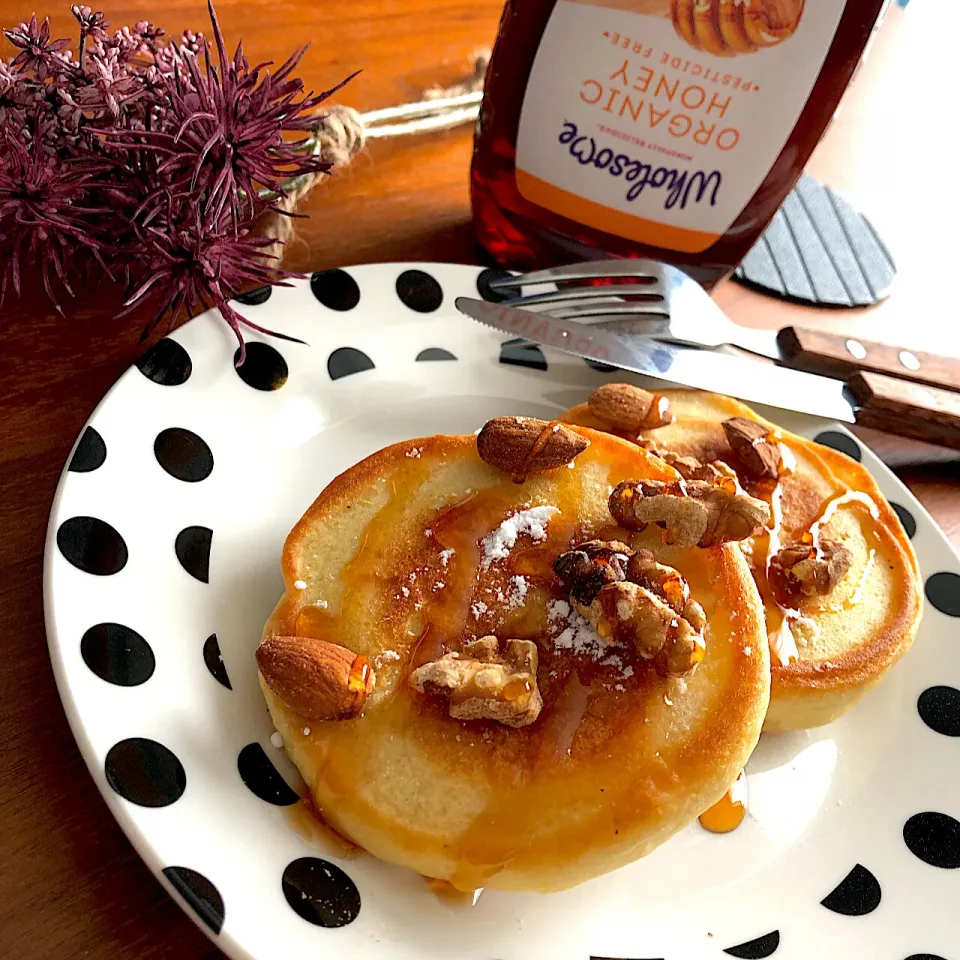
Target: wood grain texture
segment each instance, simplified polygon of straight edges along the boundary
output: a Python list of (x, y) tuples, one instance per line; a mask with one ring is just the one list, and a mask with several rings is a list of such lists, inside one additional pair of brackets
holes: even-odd
[(889, 375), (944, 389), (960, 390), (960, 359), (925, 352), (820, 330), (811, 330), (790, 326), (778, 331), (777, 342), (790, 367), (847, 378), (859, 370)]
[[(45, 645), (41, 592), (42, 558), (47, 518), (60, 472), (86, 418), (114, 381), (144, 349), (135, 342), (148, 314), (118, 319), (119, 291), (83, 291), (62, 319), (49, 309), (34, 284), (20, 301), (8, 300), (0, 316), (0, 626), (5, 655), (0, 663), (0, 955), (15, 960), (211, 960), (220, 955), (151, 877), (109, 815), (78, 753), (57, 697)], [(282, 59), (298, 42), (315, 41), (302, 64), (307, 85), (323, 88), (360, 66), (365, 70), (343, 94), (341, 101), (365, 109), (414, 98), (422, 87), (466, 72), (472, 52), (493, 42), (501, 0), (271, 0), (219, 0), (218, 8), (230, 45), (242, 36), (251, 59)], [(884, 308), (835, 315), (781, 304), (728, 283), (717, 297), (735, 320), (775, 329), (790, 324), (848, 329), (891, 342), (927, 336), (917, 316), (931, 316), (930, 348), (960, 352), (946, 343), (936, 314), (899, 306), (934, 299), (927, 276), (909, 266), (925, 253), (929, 262), (946, 262), (937, 232), (916, 223), (927, 214), (884, 180), (892, 166), (890, 150), (909, 147), (921, 105), (891, 111), (890, 90), (910, 74), (932, 88), (934, 64), (942, 63), (944, 85), (952, 55), (926, 56), (925, 45), (955, 34), (942, 28), (943, 5), (919, 3), (917, 16), (936, 12), (936, 27), (912, 26), (894, 9), (848, 105), (813, 160), (814, 174), (845, 187), (850, 169), (876, 189), (857, 201), (873, 218), (875, 205), (893, 203), (891, 224), (910, 230), (913, 260), (901, 262), (901, 287)], [(307, 271), (365, 261), (432, 259), (483, 263), (470, 226), (467, 174), (472, 131), (464, 129), (427, 138), (375, 143), (352, 166), (313, 192), (287, 263)], [(912, 460), (908, 451), (928, 449), (877, 436), (888, 456), (907, 455), (910, 462), (897, 469), (958, 545), (960, 541), (960, 461), (942, 463), (942, 451)], [(143, 0), (122, 0), (107, 11), (117, 26), (151, 16), (172, 33), (187, 27), (205, 29), (205, 8), (199, 0), (172, 0), (161, 7)], [(922, 135), (930, 150), (925, 161), (950, 173), (951, 152), (932, 138), (950, 136), (942, 125), (930, 124)], [(30, 16), (34, 0), (10, 0), (2, 6), (5, 25)], [(909, 313), (912, 324), (884, 332), (880, 319), (885, 309)], [(63, 3), (54, 19), (54, 35), (73, 35), (73, 23)], [(872, 170), (860, 144), (881, 145)]]
[(856, 416), (858, 424), (894, 433), (930, 443), (937, 443), (960, 451), (960, 394), (873, 373), (859, 372), (848, 380), (849, 389), (859, 405)]

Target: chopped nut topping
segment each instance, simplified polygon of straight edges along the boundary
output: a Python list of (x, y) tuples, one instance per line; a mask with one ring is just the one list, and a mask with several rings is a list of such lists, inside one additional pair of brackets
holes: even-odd
[(717, 460), (705, 464), (693, 457), (682, 456), (667, 452), (659, 455), (665, 462), (676, 470), (685, 481), (699, 480), (713, 482), (723, 477), (737, 479), (736, 472), (724, 462)]
[(770, 510), (767, 504), (744, 493), (730, 477), (722, 477), (712, 484), (704, 481), (677, 482), (653, 481), (622, 481), (609, 497), (609, 510), (615, 521), (628, 529), (642, 531), (652, 521), (665, 528), (665, 542), (683, 547), (695, 546), (710, 547), (721, 543), (744, 540), (769, 522)]
[(724, 421), (722, 425), (731, 448), (747, 473), (756, 480), (778, 480), (783, 466), (781, 446), (766, 426), (744, 417), (736, 417)]
[(418, 692), (443, 696), (450, 700), (450, 717), (463, 720), (490, 719), (511, 727), (528, 726), (536, 720), (542, 707), (542, 699), (537, 686), (538, 649), (535, 643), (528, 640), (508, 639), (502, 652), (497, 637), (490, 635), (466, 644), (461, 652), (447, 654), (439, 660), (425, 664), (411, 674), (410, 682)]
[(604, 585), (625, 580), (627, 563), (633, 552), (626, 544), (618, 541), (593, 540), (581, 544), (557, 558), (553, 569), (569, 591), (572, 598), (583, 604), (590, 604)]
[[(678, 610), (649, 588), (627, 581), (604, 585), (589, 606), (572, 600), (574, 606), (594, 627), (600, 637), (612, 643), (625, 643), (635, 648), (642, 658), (653, 661), (658, 673), (665, 676), (681, 676), (690, 672), (703, 657), (705, 650), (703, 633), (707, 621), (700, 605), (687, 597)], [(688, 593), (686, 585), (673, 568), (665, 568), (681, 580), (683, 593)]]
[(674, 418), (669, 409), (668, 399), (626, 383), (611, 383), (602, 386), (593, 391), (588, 400), (589, 409), (596, 418), (613, 429), (624, 432), (635, 433), (643, 429), (652, 429), (671, 423)]
[(771, 558), (768, 571), (769, 582), (777, 600), (784, 606), (791, 606), (804, 596), (825, 596), (831, 593), (850, 568), (852, 561), (851, 551), (841, 542), (826, 538), (819, 538), (819, 549), (811, 543), (801, 541), (787, 545)]

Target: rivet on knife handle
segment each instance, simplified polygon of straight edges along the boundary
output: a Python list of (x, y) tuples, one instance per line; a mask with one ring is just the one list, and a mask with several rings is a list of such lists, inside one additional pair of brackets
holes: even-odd
[(787, 365), (795, 368), (846, 378), (861, 370), (906, 379), (949, 390), (960, 390), (960, 358), (945, 357), (848, 336), (790, 326), (781, 329), (777, 336), (778, 346)]
[(856, 418), (857, 424), (960, 450), (960, 394), (877, 374), (861, 372), (848, 379), (848, 388), (858, 404)]

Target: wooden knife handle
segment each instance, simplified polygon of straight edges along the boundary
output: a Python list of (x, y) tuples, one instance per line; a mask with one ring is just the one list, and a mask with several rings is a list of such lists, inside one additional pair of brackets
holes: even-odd
[(857, 403), (856, 422), (861, 425), (960, 450), (960, 394), (868, 372), (859, 372), (847, 381), (848, 389)]
[(787, 365), (795, 368), (847, 378), (859, 370), (888, 375), (950, 390), (960, 390), (960, 358), (944, 357), (842, 335), (790, 326), (782, 329), (777, 333), (777, 341)]

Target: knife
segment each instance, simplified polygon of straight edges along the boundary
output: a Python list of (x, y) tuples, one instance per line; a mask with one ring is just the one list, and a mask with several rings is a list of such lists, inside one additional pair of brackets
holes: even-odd
[(510, 306), (462, 297), (454, 301), (459, 312), (496, 330), (577, 356), (670, 382), (731, 395), (741, 399), (870, 427), (960, 450), (960, 395), (911, 382), (868, 372), (858, 372), (846, 382), (781, 367), (748, 358), (649, 340)]

